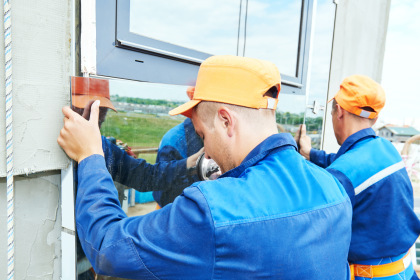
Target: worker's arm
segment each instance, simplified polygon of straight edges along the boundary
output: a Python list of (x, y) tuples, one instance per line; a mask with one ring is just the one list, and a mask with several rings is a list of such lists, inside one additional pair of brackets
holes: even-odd
[(336, 154), (334, 153), (327, 154), (325, 151), (317, 150), (318, 149), (311, 148), (310, 153), (309, 151), (310, 157), (309, 155), (309, 160), (315, 164), (323, 168), (327, 168), (335, 159)]
[(214, 261), (214, 228), (210, 212), (204, 197), (198, 188), (194, 187), (189, 188), (171, 204), (158, 211), (142, 216), (128, 218), (119, 205), (116, 189), (113, 184), (112, 179), (105, 166), (104, 158), (100, 155), (92, 155), (79, 163), (78, 170), (78, 188), (76, 200), (76, 221), (79, 238), (84, 251), (96, 273), (111, 276), (132, 279), (193, 279), (192, 274), (196, 277), (211, 279)]
[(326, 168), (333, 162), (335, 158), (335, 154), (327, 154), (323, 151), (318, 150), (311, 148), (311, 139), (306, 133), (306, 125), (302, 124), (298, 132), (295, 137), (295, 141), (299, 143), (299, 153), (308, 160), (321, 167)]
[[(160, 148), (157, 155), (156, 162), (168, 162), (176, 160), (182, 160), (183, 158), (180, 152), (174, 147), (170, 145), (166, 145)], [(199, 179), (196, 172), (193, 173), (186, 176), (178, 177), (177, 182), (173, 188), (179, 189), (179, 192), (187, 187), (191, 185), (195, 182), (199, 181)], [(157, 191), (152, 194), (158, 204), (162, 206), (161, 196), (163, 191)], [(202, 148), (197, 154), (201, 154), (204, 152)], [(162, 204), (165, 205), (166, 203)]]
[(106, 166), (113, 180), (141, 192), (156, 191), (171, 188), (180, 187), (180, 184), (185, 187), (183, 183), (190, 177), (188, 172), (187, 165), (188, 159), (175, 160), (157, 163), (153, 165), (148, 163), (143, 159), (135, 159), (127, 154), (127, 153), (108, 141), (105, 137), (102, 137), (102, 147), (106, 161)]

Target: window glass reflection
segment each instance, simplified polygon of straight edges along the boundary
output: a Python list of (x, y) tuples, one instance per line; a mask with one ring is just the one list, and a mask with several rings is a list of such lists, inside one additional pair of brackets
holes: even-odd
[(302, 4), (302, 0), (253, 0), (225, 1), (221, 0), (205, 1), (182, 0), (178, 1), (160, 1), (130, 0), (130, 32), (162, 41), (214, 55), (236, 55), (252, 57), (267, 60), (274, 62), (282, 73), (293, 77), (297, 77), (297, 68)]
[(279, 100), (277, 107), (276, 117), (276, 121), (281, 132), (286, 132), (290, 133), (295, 136), (304, 120), (305, 106), (306, 101), (305, 96), (301, 95), (282, 94), (280, 93), (278, 98)]
[(246, 56), (270, 61), (276, 64), (282, 74), (296, 77), (298, 56), (302, 1), (300, 0), (252, 0), (250, 1), (244, 1), (244, 5), (248, 2), (248, 10), (246, 24), (246, 35), (243, 39), (245, 46), (244, 52)]
[[(194, 154), (198, 154), (203, 145), (202, 141), (196, 134), (190, 119), (180, 116), (170, 117), (168, 112), (188, 100), (192, 96), (191, 87), (185, 86), (156, 84), (117, 80), (110, 80), (76, 77), (72, 77), (72, 109), (89, 120), (91, 104), (96, 100), (101, 100), (99, 123), (107, 168), (113, 178), (121, 207), (129, 217), (143, 215), (173, 202), (176, 197), (182, 193), (183, 189), (198, 180), (197, 173), (184, 171), (185, 176), (173, 175), (174, 180), (166, 181), (161, 178), (171, 177), (166, 174), (154, 174), (147, 171), (147, 180), (139, 173), (147, 167), (145, 162), (151, 163), (167, 161), (175, 161), (186, 170), (184, 159)], [(78, 279), (111, 279), (94, 272), (81, 247), (79, 240), (77, 240), (77, 269)], [(77, 186), (77, 175), (74, 182)], [(176, 171), (168, 169), (169, 173)]]
[[(326, 105), (328, 90), (330, 67), (333, 38), (336, 5), (328, 0), (318, 0), (316, 12), (315, 32), (312, 47), (312, 63), (310, 76), (311, 78), (308, 99), (308, 103), (312, 104), (316, 101), (322, 106)], [(306, 113), (306, 121), (307, 131), (312, 140), (312, 148), (320, 149), (325, 110), (319, 110), (317, 114), (314, 114), (311, 109), (308, 109)]]
[(130, 32), (162, 41), (211, 54), (225, 54), (236, 55), (238, 31), (239, 1), (225, 1), (221, 0), (203, 1), (186, 0), (172, 1), (168, 0), (162, 1), (130, 0)]

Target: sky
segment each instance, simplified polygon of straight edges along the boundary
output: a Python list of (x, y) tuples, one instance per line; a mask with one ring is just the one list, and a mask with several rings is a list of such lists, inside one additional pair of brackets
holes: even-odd
[[(145, 36), (212, 54), (236, 54), (237, 48), (239, 8), (242, 10), (241, 28), (239, 44), (239, 55), (243, 54), (243, 29), (246, 1), (242, 1), (241, 9), (238, 1), (214, 0), (210, 1), (180, 0), (176, 2), (169, 0), (156, 1), (140, 0), (131, 0), (130, 21), (130, 31)], [(420, 87), (415, 85), (420, 78), (420, 0), (392, 0), (391, 4), (382, 78), (382, 83), (387, 96), (386, 106), (381, 113), (381, 119), (420, 118)], [(300, 0), (249, 0), (247, 33), (246, 56), (270, 60), (274, 62), (283, 74), (294, 74), (296, 63), (298, 26)], [(321, 104), (325, 104), (327, 92), (335, 8), (331, 0), (318, 0), (317, 4), (314, 39), (312, 47), (312, 66), (310, 75), (308, 103), (312, 104), (315, 99)], [(279, 97), (278, 110), (299, 113), (303, 111), (305, 100), (303, 96), (283, 95)], [(158, 96), (165, 99), (171, 95), (169, 89), (163, 90), (162, 86), (152, 86), (146, 91), (152, 98)], [(176, 99), (181, 99), (183, 88), (171, 87), (177, 92)], [(126, 86), (127, 92), (134, 92), (127, 89), (135, 84)], [(315, 117), (308, 109), (308, 116)], [(158, 92), (165, 92), (162, 97)], [(320, 111), (318, 117), (324, 113)]]
[(381, 118), (399, 119), (410, 118), (420, 118), (420, 84), (416, 84), (420, 81), (420, 0), (392, 0), (391, 5), (386, 45), (382, 78), (382, 83), (387, 97), (386, 104), (380, 115)]

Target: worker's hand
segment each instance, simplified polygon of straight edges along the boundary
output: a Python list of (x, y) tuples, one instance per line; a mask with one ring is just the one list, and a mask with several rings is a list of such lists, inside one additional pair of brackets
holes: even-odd
[(80, 163), (84, 159), (94, 154), (98, 154), (103, 156), (102, 141), (100, 131), (98, 126), (99, 108), (100, 101), (96, 100), (91, 107), (90, 121), (89, 121), (73, 111), (69, 106), (63, 107), (62, 111), (64, 115), (64, 127), (61, 129), (60, 134), (57, 140), (58, 144), (62, 147), (69, 157)]
[(87, 120), (89, 120), (90, 114), (91, 114), (91, 110), (92, 104), (96, 101), (94, 100), (89, 100), (84, 109), (82, 116), (83, 117)]
[(298, 132), (295, 137), (296, 142), (299, 143), (300, 147), (300, 151), (299, 149), (300, 154), (306, 158), (308, 160), (310, 159), (311, 143), (311, 138), (307, 135), (306, 134), (306, 125), (302, 123)]
[(187, 169), (194, 167), (196, 164), (196, 162), (199, 156), (204, 153), (204, 147), (201, 149), (195, 154), (189, 157), (188, 156), (187, 163)]

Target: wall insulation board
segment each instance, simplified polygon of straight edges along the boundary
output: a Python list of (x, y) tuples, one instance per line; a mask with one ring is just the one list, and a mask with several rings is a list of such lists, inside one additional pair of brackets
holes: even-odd
[[(15, 209), (14, 213), (15, 223), (15, 275), (14, 279), (39, 280), (60, 280), (61, 272), (61, 227), (60, 186), (61, 179), (60, 171), (49, 171), (36, 174), (15, 176), (14, 180), (15, 184)], [(7, 237), (6, 218), (6, 211), (0, 211), (0, 239), (3, 243), (0, 247), (0, 280), (7, 279), (7, 248), (6, 243)], [(6, 209), (6, 178), (0, 178), (0, 209)]]
[[(64, 169), (69, 164), (69, 160), (56, 141), (63, 123), (62, 107), (70, 104), (70, 90), (71, 58), (70, 54), (71, 40), (71, 0), (13, 0), (12, 5), (13, 91), (13, 134), (14, 156), (14, 174), (25, 174), (42, 171), (58, 169)], [(5, 121), (4, 47), (0, 51), (0, 72), (2, 73), (0, 81), (0, 101), (1, 105), (0, 126), (0, 177), (6, 177)], [(1, 35), (0, 44), (4, 45), (4, 39)]]
[[(341, 82), (348, 76), (356, 74), (367, 75), (377, 82), (381, 83), (384, 56), (389, 15), (391, 0), (339, 0), (337, 7), (334, 36), (328, 96), (328, 100), (336, 94), (340, 87)], [(325, 117), (323, 149), (329, 153), (333, 152), (336, 153), (340, 147), (337, 143), (332, 125), (332, 115), (331, 117), (332, 101), (327, 106)]]

